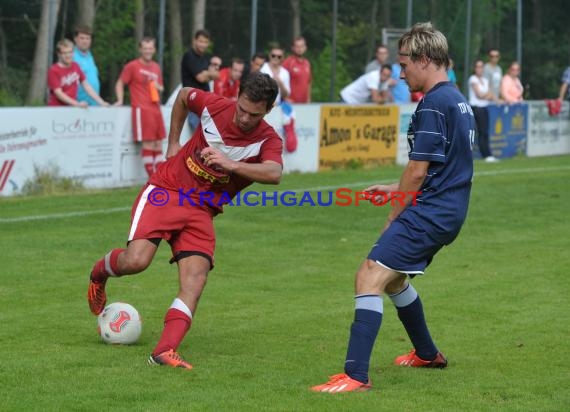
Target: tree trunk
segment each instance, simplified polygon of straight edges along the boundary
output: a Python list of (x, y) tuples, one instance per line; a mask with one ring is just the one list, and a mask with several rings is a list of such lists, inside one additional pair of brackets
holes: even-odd
[(532, 16), (531, 25), (532, 30), (536, 32), (537, 33), (541, 33), (542, 31), (542, 20), (543, 22), (542, 15), (542, 1), (532, 0), (531, 5), (532, 12), (531, 15)]
[(292, 19), (293, 35), (293, 39), (297, 38), (297, 37), (301, 36), (302, 32), (301, 25), (301, 15), (300, 0), (290, 0), (290, 4), (292, 9)]
[(85, 25), (93, 28), (95, 19), (95, 0), (82, 0), (77, 3), (78, 5), (76, 21), (76, 25)]
[[(59, 9), (60, 0), (42, 0), (42, 8), (40, 20), (40, 24), (37, 37), (33, 63), (32, 68), (30, 84), (26, 101), (27, 105), (45, 101), (47, 81), (47, 71), (52, 62), (52, 56), (48, 56), (49, 52), (50, 30), (54, 33), (57, 22), (57, 17)], [(52, 22), (49, 21), (51, 16)]]
[(144, 20), (145, 9), (144, 6), (144, 0), (136, 0), (135, 7), (135, 36), (137, 44), (137, 48), (138, 50), (138, 45), (144, 36), (145, 25)]
[(366, 59), (364, 64), (367, 64), (372, 58), (375, 54), (376, 49), (377, 45), (377, 20), (378, 0), (374, 0), (372, 6), (370, 19), (370, 33), (373, 33), (368, 38), (367, 52)]
[[(391, 6), (392, 8), (391, 0), (383, 0), (382, 9), (382, 15), (381, 28), (385, 28), (394, 27), (391, 23), (392, 19), (391, 18)], [(396, 26), (399, 27), (401, 26)]]
[(184, 50), (182, 35), (182, 26), (181, 17), (180, 0), (168, 0), (169, 16), (170, 63), (169, 90), (172, 91), (181, 83), (181, 75), (180, 66), (181, 60)]
[(193, 28), (192, 35), (192, 39), (195, 32), (200, 29), (204, 29), (205, 27), (206, 4), (206, 0), (194, 0), (193, 17), (193, 22), (192, 26)]
[[(2, 26), (2, 22), (0, 19), (0, 68), (3, 68), (2, 73), (5, 73), (5, 69), (8, 67), (7, 64), (7, 53), (6, 36)], [(1, 15), (1, 9), (0, 11), (0, 17)]]

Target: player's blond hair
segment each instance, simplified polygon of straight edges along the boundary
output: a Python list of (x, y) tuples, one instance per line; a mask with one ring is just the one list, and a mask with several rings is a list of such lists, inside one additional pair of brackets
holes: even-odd
[(58, 41), (56, 45), (56, 49), (58, 53), (61, 52), (61, 49), (66, 48), (73, 48), (74, 44), (72, 41), (66, 38), (63, 39)]
[(448, 52), (448, 45), (446, 37), (432, 26), (431, 22), (417, 23), (407, 32), (403, 34), (398, 43), (400, 54), (407, 54), (412, 61), (416, 61), (423, 57), (430, 59), (437, 67), (444, 66), (447, 70), (450, 65), (450, 60)]

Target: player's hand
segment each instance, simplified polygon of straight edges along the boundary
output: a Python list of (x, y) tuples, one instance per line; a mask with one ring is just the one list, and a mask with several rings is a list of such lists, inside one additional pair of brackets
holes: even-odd
[(118, 101), (113, 104), (113, 106), (122, 106), (123, 104), (123, 102), (118, 100)]
[(220, 151), (212, 147), (207, 147), (202, 150), (201, 155), (203, 161), (205, 165), (214, 169), (227, 171), (231, 170), (232, 161), (227, 157)]
[(364, 189), (363, 191), (365, 194), (365, 198), (376, 205), (380, 205), (384, 204), (390, 200), (391, 192), (393, 189), (391, 185), (384, 185), (378, 184), (376, 185), (372, 185)]
[(110, 104), (108, 102), (104, 101), (101, 103), (102, 108), (103, 107), (110, 107)]
[(79, 107), (83, 108), (87, 108), (88, 107), (88, 103), (84, 101), (79, 101), (81, 102), (78, 102), (76, 106)]
[(181, 145), (177, 142), (175, 143), (169, 143), (167, 148), (166, 157), (167, 158), (173, 157), (174, 156), (178, 153), (181, 148)]

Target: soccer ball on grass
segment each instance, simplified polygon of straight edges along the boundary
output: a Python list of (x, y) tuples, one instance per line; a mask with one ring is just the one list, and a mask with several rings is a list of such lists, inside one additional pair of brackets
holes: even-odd
[(138, 312), (132, 305), (122, 302), (118, 302), (107, 305), (98, 317), (98, 332), (104, 342), (110, 344), (132, 344), (136, 342), (140, 336), (142, 329), (142, 324), (140, 316)]

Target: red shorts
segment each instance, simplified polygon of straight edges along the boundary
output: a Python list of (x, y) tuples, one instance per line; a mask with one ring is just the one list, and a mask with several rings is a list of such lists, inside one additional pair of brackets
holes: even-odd
[(132, 122), (133, 138), (135, 142), (163, 140), (166, 136), (166, 133), (163, 118), (159, 106), (153, 106), (149, 107), (132, 107)]
[(131, 213), (131, 226), (128, 240), (162, 238), (169, 242), (174, 258), (181, 252), (195, 252), (208, 257), (212, 266), (215, 247), (215, 235), (213, 223), (214, 213), (207, 208), (192, 205), (185, 202), (181, 207), (178, 203), (178, 192), (168, 190), (147, 184), (141, 190), (133, 205)]

